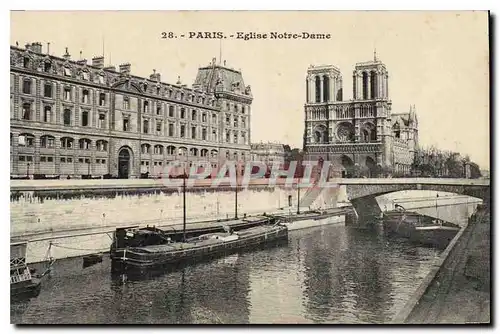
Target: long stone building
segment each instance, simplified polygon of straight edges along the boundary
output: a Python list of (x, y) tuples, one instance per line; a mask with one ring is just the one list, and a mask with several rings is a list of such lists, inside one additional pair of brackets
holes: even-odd
[(11, 176), (17, 177), (30, 176), (81, 177), (106, 175), (123, 178), (135, 178), (143, 174), (150, 175), (161, 174), (167, 164), (177, 159), (188, 165), (195, 161), (217, 167), (225, 160), (250, 160), (250, 120), (252, 97), (250, 86), (245, 86), (241, 72), (216, 63), (215, 57), (208, 66), (200, 68), (191, 89), (179, 81), (175, 84), (162, 83), (160, 74), (154, 71), (147, 79), (131, 74), (131, 65), (105, 66), (104, 57), (94, 57), (90, 65), (85, 59), (73, 61), (68, 51), (60, 58), (43, 52), (41, 43), (32, 43), (23, 48), (10, 46), (10, 114), (11, 124), (10, 141), (11, 159), (10, 164)]
[(409, 173), (418, 143), (418, 122), (414, 105), (406, 113), (392, 113), (392, 101), (389, 98), (389, 76), (385, 65), (374, 55), (373, 61), (357, 63), (353, 72), (353, 98), (347, 102), (343, 100), (342, 74), (338, 68), (332, 65), (312, 66), (307, 70), (307, 100), (305, 106), (305, 121), (304, 148), (307, 159), (329, 161), (332, 165), (331, 173), (337, 176), (351, 177), (357, 167), (368, 176), (373, 176), (385, 170), (393, 171), (397, 173)]

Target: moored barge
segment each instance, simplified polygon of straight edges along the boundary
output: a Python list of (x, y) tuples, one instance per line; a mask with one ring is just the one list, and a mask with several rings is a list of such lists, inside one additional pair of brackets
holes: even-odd
[(153, 269), (163, 268), (175, 265), (182, 262), (225, 255), (264, 244), (288, 238), (288, 228), (278, 223), (273, 225), (263, 225), (244, 229), (236, 232), (228, 230), (223, 233), (215, 233), (205, 234), (188, 239), (182, 242), (174, 242), (162, 231), (147, 231), (133, 228), (116, 230), (110, 252), (113, 273), (126, 271), (143, 272)]

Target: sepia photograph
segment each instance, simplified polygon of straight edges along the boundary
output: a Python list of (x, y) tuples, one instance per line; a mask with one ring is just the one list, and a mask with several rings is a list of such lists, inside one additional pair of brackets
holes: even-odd
[(489, 11), (10, 11), (10, 323), (15, 325), (90, 324), (192, 325), (199, 324), (327, 324), (340, 325), (491, 324), (490, 43), (491, 20)]

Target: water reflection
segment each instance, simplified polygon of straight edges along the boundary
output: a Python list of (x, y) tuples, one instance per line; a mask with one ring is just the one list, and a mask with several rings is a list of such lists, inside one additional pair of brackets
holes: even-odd
[(316, 323), (379, 323), (388, 321), (398, 312), (428, 270), (438, 251), (412, 245), (403, 240), (389, 239), (372, 231), (360, 231), (334, 225), (299, 231), (291, 231), (287, 244), (210, 261), (141, 279), (119, 279), (111, 277), (109, 258), (104, 258), (102, 263), (82, 270), (81, 259), (59, 260), (51, 277), (45, 281), (40, 296), (24, 305), (11, 305), (11, 320), (15, 323), (195, 323)]

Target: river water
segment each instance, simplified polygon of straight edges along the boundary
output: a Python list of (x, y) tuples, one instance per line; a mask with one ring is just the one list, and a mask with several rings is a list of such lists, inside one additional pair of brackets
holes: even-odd
[(29, 301), (11, 304), (11, 322), (18, 324), (59, 323), (63, 324), (84, 323), (198, 324), (203, 323), (235, 324), (304, 323), (387, 323), (399, 312), (427, 273), (441, 251), (432, 248), (416, 246), (403, 239), (388, 238), (381, 232), (354, 229), (340, 225), (329, 225), (291, 232), (287, 243), (270, 248), (238, 254), (186, 267), (177, 271), (139, 280), (110, 277), (110, 260), (105, 256), (102, 263), (83, 269), (81, 258), (58, 260), (53, 271), (44, 281), (40, 295)]

